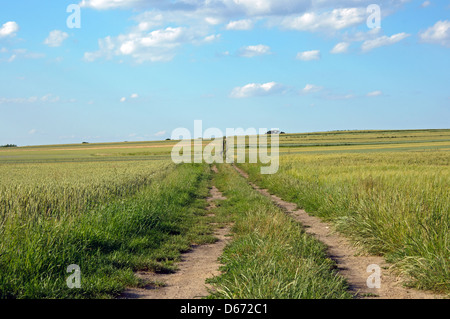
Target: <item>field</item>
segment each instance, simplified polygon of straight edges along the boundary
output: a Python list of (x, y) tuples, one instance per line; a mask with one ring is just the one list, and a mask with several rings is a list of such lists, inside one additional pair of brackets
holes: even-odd
[[(221, 256), (222, 274), (208, 281), (215, 289), (208, 298), (308, 298), (319, 299), (352, 298), (345, 279), (336, 270), (334, 262), (327, 255), (325, 246), (279, 208), (249, 186), (230, 164), (217, 164), (218, 173), (213, 173), (209, 164), (173, 164), (170, 155), (174, 141), (37, 146), (0, 149), (0, 298), (115, 298), (128, 287), (143, 287), (148, 284), (135, 276), (135, 271), (170, 272), (176, 271), (181, 254), (191, 249), (192, 244), (215, 243), (214, 229), (232, 224), (232, 240)], [(364, 254), (382, 255), (407, 282), (408, 286), (446, 295), (450, 294), (450, 247), (449, 236), (450, 214), (450, 130), (411, 130), (407, 131), (345, 131), (280, 135), (280, 169), (275, 175), (260, 175), (260, 164), (237, 164), (248, 173), (251, 181), (330, 223)], [(213, 218), (206, 211), (208, 191), (213, 184), (228, 197), (215, 208)], [(72, 264), (80, 265), (83, 282), (80, 289), (71, 289), (66, 285), (67, 267)]]

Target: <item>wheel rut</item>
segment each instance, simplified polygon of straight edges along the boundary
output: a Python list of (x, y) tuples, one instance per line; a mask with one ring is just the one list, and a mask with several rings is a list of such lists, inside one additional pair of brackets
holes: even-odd
[[(422, 291), (410, 288), (406, 288), (402, 285), (404, 281), (391, 270), (391, 265), (385, 262), (384, 258), (380, 256), (372, 256), (360, 255), (355, 247), (350, 243), (348, 239), (334, 231), (332, 225), (321, 220), (320, 218), (309, 215), (306, 211), (299, 209), (295, 203), (285, 201), (277, 196), (270, 194), (268, 190), (262, 189), (257, 185), (249, 181), (249, 183), (256, 191), (269, 198), (295, 220), (299, 222), (304, 226), (305, 232), (315, 237), (327, 246), (327, 253), (330, 258), (336, 262), (338, 271), (346, 279), (349, 286), (349, 291), (353, 294), (355, 298), (364, 299), (374, 298), (387, 299), (440, 299), (445, 297), (426, 291)], [(248, 180), (250, 176), (244, 171), (234, 165), (233, 166), (240, 175)], [(380, 276), (379, 286), (373, 276), (376, 270)]]
[[(178, 264), (178, 269), (175, 273), (165, 274), (150, 272), (139, 272), (135, 274), (146, 282), (157, 283), (161, 283), (162, 285), (151, 284), (143, 288), (128, 288), (120, 297), (120, 299), (199, 299), (209, 295), (209, 291), (214, 289), (205, 283), (206, 279), (220, 275), (219, 269), (220, 265), (218, 259), (221, 255), (226, 245), (230, 240), (229, 234), (231, 226), (228, 225), (224, 227), (216, 229), (214, 234), (217, 239), (216, 243), (201, 245), (192, 245), (191, 250), (181, 255), (181, 260)], [(209, 197), (207, 199), (208, 205), (207, 210), (210, 211), (215, 207), (215, 201), (226, 199), (216, 187), (212, 186)], [(217, 168), (213, 167), (212, 169), (216, 174)], [(212, 212), (206, 216), (215, 216)]]

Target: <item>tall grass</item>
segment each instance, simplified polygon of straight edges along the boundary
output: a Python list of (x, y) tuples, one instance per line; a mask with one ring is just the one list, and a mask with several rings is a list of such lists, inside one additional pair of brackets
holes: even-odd
[(169, 168), (171, 162), (157, 161), (144, 161), (140, 162), (71, 163), (23, 164), (0, 164), (0, 221), (13, 220), (29, 223), (30, 219), (38, 219), (50, 215), (54, 217), (75, 214), (86, 210), (110, 199), (118, 197), (125, 197), (133, 194), (141, 188), (150, 184), (155, 175), (163, 173)]
[(215, 298), (266, 299), (307, 299), (350, 298), (345, 280), (334, 270), (334, 262), (327, 258), (324, 245), (304, 232), (301, 225), (288, 216), (268, 199), (251, 188), (244, 179), (237, 174), (229, 165), (219, 165), (220, 172), (215, 179), (216, 185), (229, 199), (221, 203), (216, 213), (222, 220), (227, 216), (234, 224), (232, 228), (233, 240), (226, 248), (221, 258), (223, 274), (211, 280), (217, 291), (211, 296)]
[[(173, 271), (175, 261), (179, 258), (180, 252), (189, 250), (192, 242), (212, 242), (211, 229), (201, 219), (204, 210), (209, 171), (199, 165), (171, 166), (170, 168), (152, 176), (150, 181), (130, 195), (118, 196), (108, 195), (109, 200), (94, 206), (90, 205), (84, 206), (66, 204), (70, 208), (55, 218), (53, 211), (26, 210), (27, 206), (11, 206), (25, 209), (20, 218), (8, 219), (3, 228), (0, 244), (0, 298), (105, 298), (117, 295), (126, 287), (140, 284), (133, 272), (137, 270)], [(69, 289), (65, 282), (69, 274), (65, 271), (70, 264), (77, 264), (81, 269), (81, 288)], [(80, 193), (75, 191), (73, 197), (83, 200), (84, 195), (99, 200), (103, 198), (96, 195), (96, 188), (91, 188), (89, 182)], [(71, 200), (63, 196), (56, 202), (64, 208), (64, 200)], [(58, 185), (56, 194), (64, 193), (64, 185)], [(43, 192), (44, 200), (49, 193)], [(94, 195), (88, 192), (93, 189)]]
[(408, 284), (414, 287), (448, 293), (450, 292), (450, 241), (449, 237), (450, 215), (450, 174), (448, 152), (404, 152), (403, 153), (304, 155), (282, 156), (280, 170), (277, 174), (266, 176), (259, 175), (257, 167), (250, 165), (241, 165), (250, 173), (251, 179), (286, 199), (294, 202), (309, 212), (335, 223), (337, 229), (349, 236), (364, 251), (385, 256), (388, 262), (394, 263), (397, 270), (409, 278)]

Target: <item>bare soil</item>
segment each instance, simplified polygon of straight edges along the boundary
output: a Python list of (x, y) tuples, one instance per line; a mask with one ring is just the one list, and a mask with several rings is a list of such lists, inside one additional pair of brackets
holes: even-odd
[[(223, 250), (230, 239), (230, 226), (217, 229), (214, 234), (218, 240), (214, 244), (198, 245), (192, 245), (192, 249), (188, 252), (182, 255), (181, 262), (177, 265), (178, 269), (175, 273), (167, 274), (162, 274), (151, 272), (138, 272), (137, 276), (151, 283), (144, 288), (129, 288), (122, 294), (120, 298), (125, 299), (199, 299), (208, 295), (214, 289), (205, 283), (206, 279), (220, 275), (218, 258), (222, 255)], [(226, 199), (214, 185), (210, 191), (210, 195), (207, 199), (209, 204), (207, 210), (212, 210), (215, 206), (215, 201)], [(217, 168), (213, 167), (213, 171), (217, 172)], [(213, 216), (212, 213), (207, 216)], [(161, 285), (153, 284), (160, 283)]]
[[(315, 237), (328, 247), (327, 252), (329, 257), (336, 262), (339, 273), (346, 278), (349, 285), (350, 292), (357, 298), (404, 299), (441, 299), (446, 297), (441, 295), (404, 287), (404, 280), (393, 272), (390, 265), (386, 263), (383, 257), (379, 256), (369, 256), (359, 254), (357, 249), (350, 243), (348, 239), (333, 230), (332, 225), (321, 220), (320, 218), (309, 215), (306, 211), (299, 209), (295, 203), (287, 202), (276, 196), (271, 194), (266, 189), (262, 189), (250, 181), (249, 183), (252, 187), (265, 196), (270, 198), (275, 204), (281, 208), (295, 220), (301, 223), (304, 227), (305, 231)], [(367, 267), (371, 265), (378, 265), (381, 270), (381, 275), (380, 288), (369, 288), (367, 283), (368, 277), (373, 274), (372, 269), (369, 273)], [(248, 174), (235, 166), (234, 167), (244, 178), (248, 179)]]

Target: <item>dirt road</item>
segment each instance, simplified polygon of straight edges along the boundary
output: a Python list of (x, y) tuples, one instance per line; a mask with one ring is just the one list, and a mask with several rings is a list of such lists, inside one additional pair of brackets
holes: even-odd
[[(153, 282), (164, 283), (164, 287), (155, 287), (151, 285), (145, 288), (131, 288), (126, 290), (120, 298), (125, 299), (197, 299), (209, 295), (208, 289), (213, 289), (205, 283), (205, 279), (220, 275), (218, 258), (222, 255), (223, 250), (229, 240), (230, 226), (215, 230), (215, 235), (218, 241), (213, 244), (201, 245), (193, 245), (192, 250), (182, 255), (182, 259), (178, 266), (177, 272), (169, 274), (158, 274), (151, 272), (140, 272), (136, 274), (147, 282)], [(217, 200), (222, 200), (226, 199), (214, 185), (210, 191), (210, 195), (207, 199), (209, 204), (206, 210), (212, 210), (215, 206), (214, 202)], [(217, 171), (214, 167), (212, 171)], [(212, 216), (211, 212), (208, 216)]]
[[(358, 255), (357, 251), (345, 237), (333, 231), (333, 227), (329, 224), (322, 221), (317, 217), (308, 215), (304, 210), (298, 209), (296, 204), (287, 202), (276, 196), (269, 193), (267, 189), (262, 189), (253, 183), (249, 182), (252, 187), (265, 196), (269, 197), (272, 201), (304, 226), (306, 232), (314, 236), (328, 247), (328, 256), (336, 262), (340, 274), (346, 278), (349, 285), (350, 292), (357, 298), (405, 299), (429, 299), (444, 298), (444, 296), (414, 289), (409, 289), (402, 286), (402, 279), (398, 277), (389, 269), (390, 265), (386, 263), (383, 257), (377, 256), (364, 256)], [(234, 167), (242, 177), (248, 179), (248, 174), (234, 165)], [(375, 277), (378, 271), (380, 275), (379, 289)], [(376, 286), (370, 289), (367, 282), (370, 275), (369, 286)]]

